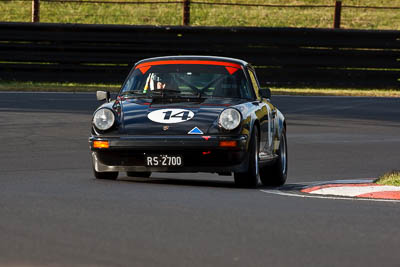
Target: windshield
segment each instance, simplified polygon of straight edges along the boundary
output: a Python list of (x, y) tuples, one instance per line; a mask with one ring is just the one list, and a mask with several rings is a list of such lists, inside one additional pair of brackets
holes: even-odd
[(178, 64), (150, 65), (154, 62), (149, 62), (147, 66), (141, 67), (142, 64), (138, 65), (125, 82), (120, 92), (120, 95), (138, 97), (142, 96), (147, 97), (165, 96), (172, 97), (186, 97), (209, 98), (213, 97), (234, 98), (241, 98), (248, 99), (253, 97), (246, 78), (243, 71), (238, 64), (233, 64), (238, 67), (231, 67), (226, 63), (229, 66), (218, 65), (196, 64)]

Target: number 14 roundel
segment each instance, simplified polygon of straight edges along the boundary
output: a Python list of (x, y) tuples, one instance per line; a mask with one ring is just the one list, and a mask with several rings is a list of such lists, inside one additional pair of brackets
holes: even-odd
[(159, 110), (153, 111), (148, 114), (147, 117), (152, 121), (159, 123), (171, 124), (172, 123), (179, 123), (187, 121), (193, 118), (194, 117), (194, 113), (192, 111), (184, 109), (161, 109)]

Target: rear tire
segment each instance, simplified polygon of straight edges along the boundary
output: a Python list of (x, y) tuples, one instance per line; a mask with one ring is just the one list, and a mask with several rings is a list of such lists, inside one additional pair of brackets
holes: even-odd
[(94, 175), (96, 179), (112, 180), (116, 180), (118, 176), (118, 172), (97, 172), (97, 171), (93, 169)]
[(284, 128), (281, 135), (279, 149), (277, 153), (278, 157), (272, 166), (267, 166), (260, 169), (260, 179), (262, 184), (266, 186), (281, 186), (287, 181), (288, 161), (287, 146), (286, 129)]
[(138, 177), (149, 178), (151, 174), (151, 172), (127, 172), (127, 176), (130, 177)]
[(259, 156), (258, 133), (258, 128), (254, 126), (252, 136), (250, 140), (248, 157), (248, 168), (247, 172), (241, 173), (234, 173), (234, 178), (235, 184), (239, 187), (252, 188), (256, 188), (258, 184), (259, 176)]

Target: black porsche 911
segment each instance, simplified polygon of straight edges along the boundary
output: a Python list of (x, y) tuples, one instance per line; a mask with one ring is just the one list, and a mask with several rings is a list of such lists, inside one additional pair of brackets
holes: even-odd
[(172, 56), (146, 59), (136, 63), (124, 83), (116, 99), (111, 101), (109, 92), (97, 91), (97, 99), (106, 102), (94, 112), (91, 133), (89, 140), (93, 163), (94, 176), (99, 179), (116, 179), (119, 172), (126, 172), (127, 176), (140, 177), (149, 177), (152, 172), (208, 172), (223, 175), (234, 175), (234, 180), (237, 185), (243, 187), (255, 187), (260, 179), (263, 185), (279, 186), (285, 183), (287, 176), (287, 157), (286, 124), (283, 114), (270, 102), (271, 95), (270, 90), (260, 88), (253, 66), (239, 59), (205, 56)]

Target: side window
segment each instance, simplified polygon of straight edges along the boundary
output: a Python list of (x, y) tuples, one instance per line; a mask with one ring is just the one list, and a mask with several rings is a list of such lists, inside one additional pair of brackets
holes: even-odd
[(255, 92), (255, 94), (258, 100), (259, 98), (260, 100), (259, 89), (259, 88), (257, 80), (255, 75), (252, 70), (249, 69), (248, 71), (251, 81), (253, 87)]
[(250, 90), (247, 80), (243, 78), (243, 79), (240, 80), (240, 85), (242, 97), (248, 99), (252, 98), (251, 88)]

